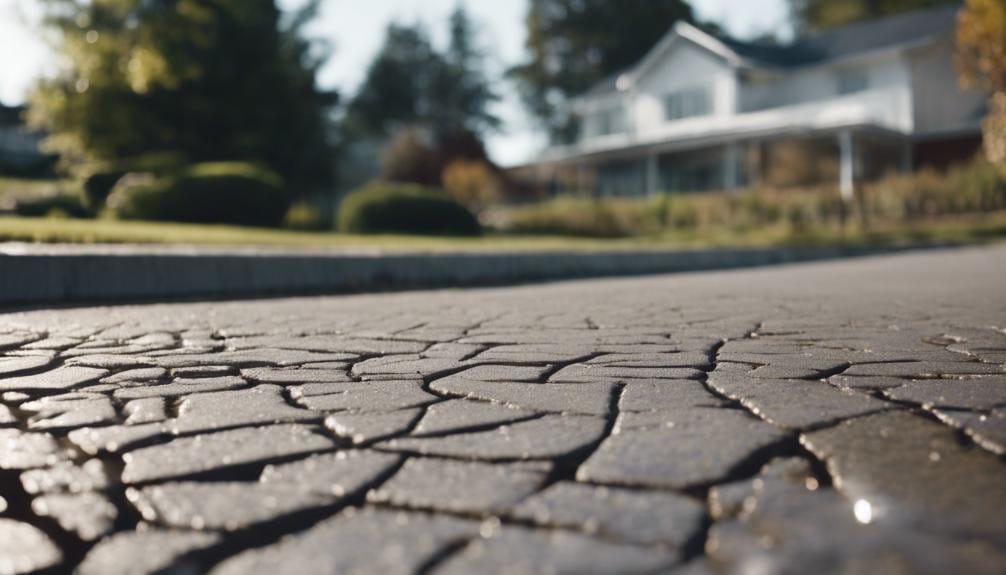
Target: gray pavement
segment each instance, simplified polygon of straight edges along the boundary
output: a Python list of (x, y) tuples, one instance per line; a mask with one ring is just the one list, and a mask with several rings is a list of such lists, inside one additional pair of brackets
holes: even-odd
[(511, 288), (46, 310), (0, 315), (0, 574), (39, 571), (110, 575), (132, 573), (552, 573), (1003, 573), (1006, 559), (1006, 245), (738, 271), (558, 283)]

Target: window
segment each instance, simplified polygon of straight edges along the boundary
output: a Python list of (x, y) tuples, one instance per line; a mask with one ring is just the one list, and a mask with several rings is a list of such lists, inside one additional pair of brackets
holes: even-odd
[(604, 136), (619, 133), (625, 130), (625, 117), (624, 110), (620, 107), (612, 107), (598, 112), (595, 119), (596, 123), (595, 135)]
[(864, 70), (845, 70), (838, 73), (838, 93), (842, 95), (849, 94), (866, 90), (868, 86), (868, 76)]
[(691, 117), (707, 115), (711, 113), (711, 104), (708, 90), (704, 88), (691, 88), (670, 93), (664, 97), (664, 109), (665, 119), (669, 121)]

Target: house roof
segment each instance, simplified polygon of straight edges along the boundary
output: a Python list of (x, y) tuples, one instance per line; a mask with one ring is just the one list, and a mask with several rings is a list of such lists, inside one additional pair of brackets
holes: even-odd
[(891, 48), (924, 40), (945, 33), (954, 27), (959, 4), (952, 3), (943, 6), (837, 27), (824, 32), (804, 37), (786, 45), (773, 45), (743, 42), (722, 37), (717, 38), (741, 57), (755, 64), (776, 67), (790, 67), (817, 64), (883, 49)]
[(820, 64), (878, 50), (893, 48), (922, 41), (947, 32), (953, 29), (960, 4), (952, 3), (947, 5), (834, 28), (824, 32), (802, 37), (790, 43), (781, 45), (740, 41), (723, 35), (714, 35), (687, 24), (679, 22), (640, 62), (630, 69), (613, 74), (597, 83), (585, 93), (586, 97), (601, 96), (617, 92), (619, 79), (627, 74), (637, 75), (661, 54), (681, 38), (694, 42), (719, 55), (736, 65), (769, 68), (788, 68)]

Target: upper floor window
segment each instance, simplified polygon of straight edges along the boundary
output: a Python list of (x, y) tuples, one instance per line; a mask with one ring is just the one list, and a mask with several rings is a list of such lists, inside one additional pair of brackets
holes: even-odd
[(595, 117), (595, 134), (599, 136), (609, 135), (619, 133), (625, 131), (625, 112), (623, 108), (617, 106), (604, 109), (598, 112)]
[(849, 94), (866, 90), (868, 86), (868, 77), (866, 71), (862, 70), (845, 70), (839, 72), (837, 80), (838, 86), (838, 93), (842, 95)]
[(665, 119), (669, 121), (691, 117), (707, 115), (711, 113), (712, 108), (710, 94), (708, 89), (699, 87), (680, 90), (667, 94), (664, 98), (664, 111)]

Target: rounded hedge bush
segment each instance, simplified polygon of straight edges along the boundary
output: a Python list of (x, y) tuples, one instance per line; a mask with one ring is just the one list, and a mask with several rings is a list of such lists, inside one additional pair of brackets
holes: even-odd
[(281, 178), (269, 170), (246, 163), (227, 162), (196, 164), (176, 174), (166, 176), (153, 174), (128, 174), (120, 179), (107, 199), (107, 206), (113, 214), (121, 218), (202, 223), (222, 223), (263, 226), (277, 226), (282, 222), (290, 203)]
[(170, 152), (157, 152), (118, 161), (93, 165), (85, 171), (83, 182), (84, 194), (88, 207), (96, 211), (104, 204), (115, 186), (122, 177), (130, 173), (138, 172), (162, 175), (180, 170), (185, 166), (186, 160), (181, 154)]
[(340, 206), (338, 218), (338, 230), (349, 233), (369, 234), (390, 233), (429, 235), (473, 236), (481, 234), (481, 227), (473, 214), (442, 191), (413, 184), (389, 183), (374, 183), (351, 193), (344, 198)]

